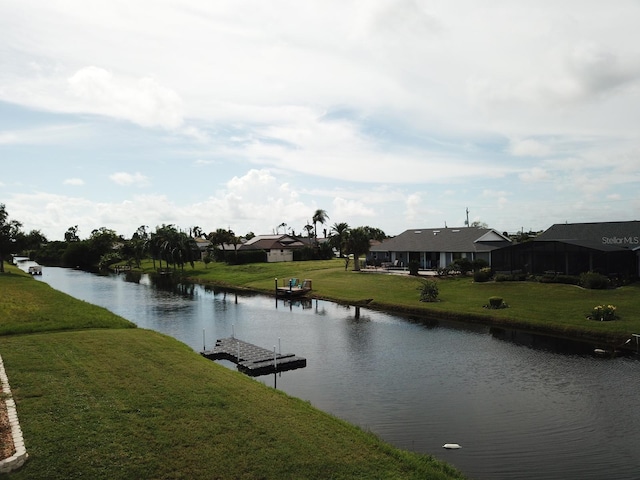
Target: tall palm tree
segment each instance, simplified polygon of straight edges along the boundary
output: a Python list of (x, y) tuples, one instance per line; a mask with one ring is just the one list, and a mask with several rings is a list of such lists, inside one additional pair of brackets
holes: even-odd
[(319, 210), (316, 210), (312, 218), (313, 223), (314, 227), (314, 231), (316, 240), (317, 243), (317, 223), (325, 224), (325, 223), (329, 218), (329, 217), (326, 211), (322, 209), (317, 209)]
[(346, 237), (349, 230), (349, 225), (344, 222), (336, 223), (331, 227), (330, 242), (333, 248), (338, 248), (340, 257), (344, 256), (343, 255), (343, 248)]
[(370, 244), (370, 235), (368, 229), (365, 227), (359, 227), (350, 230), (346, 241), (347, 251), (348, 254), (353, 254), (354, 258), (354, 271), (360, 271), (360, 265), (359, 258), (361, 255), (365, 255), (369, 252)]

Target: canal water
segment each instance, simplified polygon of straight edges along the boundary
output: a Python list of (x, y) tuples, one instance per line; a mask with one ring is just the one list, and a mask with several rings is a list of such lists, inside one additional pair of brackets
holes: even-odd
[[(593, 346), (582, 346), (483, 327), (436, 321), (427, 322), (361, 309), (358, 319), (354, 309), (323, 301), (288, 303), (268, 296), (227, 293), (194, 285), (154, 285), (149, 277), (126, 274), (102, 276), (69, 269), (45, 268), (41, 280), (75, 297), (105, 307), (143, 327), (171, 335), (197, 351), (213, 347), (216, 339), (233, 335), (266, 348), (276, 348), (308, 358), (306, 368), (255, 379), (310, 402), (314, 406), (357, 425), (402, 448), (432, 455), (451, 463), (472, 479), (640, 479), (640, 363), (638, 357), (600, 358), (593, 356)], [(443, 450), (444, 443), (459, 443), (460, 450)]]

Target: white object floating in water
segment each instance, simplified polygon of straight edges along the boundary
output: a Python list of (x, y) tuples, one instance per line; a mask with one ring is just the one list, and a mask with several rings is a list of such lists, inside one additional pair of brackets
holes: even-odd
[(462, 448), (459, 444), (455, 443), (448, 443), (443, 445), (443, 448), (448, 449), (458, 449)]

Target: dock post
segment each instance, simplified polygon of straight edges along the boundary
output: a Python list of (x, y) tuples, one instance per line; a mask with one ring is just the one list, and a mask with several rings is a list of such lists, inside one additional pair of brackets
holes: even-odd
[(238, 365), (240, 362), (240, 341), (238, 341), (237, 344), (237, 357)]
[(278, 341), (278, 353), (281, 354), (281, 340), (279, 336)]
[(273, 349), (274, 355), (274, 371), (277, 371), (277, 361), (276, 348), (274, 345)]
[(278, 307), (278, 279), (276, 276), (275, 281), (275, 302), (276, 310)]

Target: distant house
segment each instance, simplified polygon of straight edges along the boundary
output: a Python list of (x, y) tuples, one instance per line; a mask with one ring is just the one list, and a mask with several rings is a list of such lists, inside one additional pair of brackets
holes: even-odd
[(238, 251), (262, 250), (266, 252), (267, 258), (267, 262), (280, 262), (293, 261), (293, 250), (304, 248), (308, 244), (296, 237), (284, 234), (277, 235), (265, 235), (255, 236), (238, 247)]
[(551, 272), (573, 275), (591, 271), (613, 276), (617, 275), (634, 277), (638, 276), (640, 265), (640, 221), (617, 222), (555, 224), (532, 241), (509, 246), (494, 252), (493, 266), (495, 270), (510, 271), (520, 271), (536, 274)]
[(470, 260), (482, 259), (491, 264), (493, 251), (511, 243), (509, 239), (494, 229), (471, 227), (445, 228), (410, 229), (395, 237), (387, 239), (376, 245), (371, 246), (367, 259), (368, 264), (388, 264), (400, 266), (406, 266), (413, 261), (418, 262), (420, 269), (429, 269), (444, 268), (457, 259), (466, 258)]
[(195, 241), (198, 247), (200, 253), (201, 261), (205, 256), (207, 252), (210, 247), (211, 243), (209, 240), (201, 238), (195, 238)]

